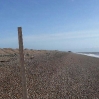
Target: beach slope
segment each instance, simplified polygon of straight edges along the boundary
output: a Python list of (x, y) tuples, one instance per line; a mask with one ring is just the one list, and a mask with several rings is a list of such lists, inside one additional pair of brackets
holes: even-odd
[[(99, 99), (99, 59), (97, 58), (82, 55), (73, 53), (71, 52), (51, 51), (34, 51), (32, 56), (28, 54), (25, 58), (26, 58), (25, 61), (26, 73), (27, 87), (28, 95), (29, 99)], [(1, 65), (5, 63), (0, 63), (0, 99), (22, 99), (22, 91), (21, 80), (20, 69), (20, 65), (15, 65), (17, 64), (16, 62), (11, 65), (5, 65), (7, 66)]]

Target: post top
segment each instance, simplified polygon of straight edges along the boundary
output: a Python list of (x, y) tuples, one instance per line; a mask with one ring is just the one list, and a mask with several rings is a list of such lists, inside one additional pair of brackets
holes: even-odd
[(21, 29), (23, 27), (18, 27), (18, 29)]

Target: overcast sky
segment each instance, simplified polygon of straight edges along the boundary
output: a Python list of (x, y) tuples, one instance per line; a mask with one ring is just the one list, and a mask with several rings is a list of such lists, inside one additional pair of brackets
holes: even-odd
[(4, 47), (11, 48), (18, 48), (18, 38), (17, 27), (22, 27), (23, 33), (24, 44), (24, 48), (35, 49), (55, 50), (59, 50), (66, 51), (70, 50), (76, 52), (85, 51), (99, 51), (99, 0), (0, 0), (0, 48), (6, 48)]

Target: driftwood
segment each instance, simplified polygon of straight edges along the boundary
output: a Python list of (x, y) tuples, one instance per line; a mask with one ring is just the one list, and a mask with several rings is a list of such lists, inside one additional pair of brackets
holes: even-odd
[(0, 60), (0, 62), (9, 62), (11, 60)]

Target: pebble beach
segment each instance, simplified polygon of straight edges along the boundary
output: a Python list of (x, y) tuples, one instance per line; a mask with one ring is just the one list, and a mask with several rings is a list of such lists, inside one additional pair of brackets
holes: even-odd
[[(28, 99), (99, 99), (99, 58), (92, 57), (83, 55), (77, 54), (71, 52), (51, 51), (39, 51), (42, 53), (35, 53), (33, 58), (29, 58), (31, 57), (29, 55), (25, 60), (26, 77), (27, 89), (27, 95)], [(20, 70), (20, 65), (16, 65), (18, 64), (16, 62), (11, 65), (10, 66), (8, 62), (6, 66), (1, 65), (4, 63), (0, 63), (0, 95), (0, 99), (22, 99), (22, 86)]]

